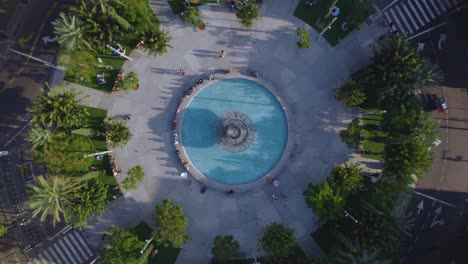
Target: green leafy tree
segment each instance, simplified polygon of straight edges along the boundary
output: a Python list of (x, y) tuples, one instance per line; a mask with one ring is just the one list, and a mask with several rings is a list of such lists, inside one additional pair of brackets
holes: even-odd
[(113, 5), (117, 13), (122, 15), (128, 23), (132, 25), (137, 32), (141, 31), (148, 27), (154, 28), (155, 27), (159, 27), (159, 23), (155, 15), (151, 9), (149, 5), (149, 0), (120, 0), (121, 4)]
[(361, 132), (362, 130), (360, 125), (359, 124), (359, 119), (355, 118), (357, 119), (352, 120), (347, 129), (345, 130), (340, 131), (340, 136), (341, 140), (345, 143), (348, 148), (356, 148), (359, 144), (361, 141)]
[(81, 48), (86, 48), (91, 49), (91, 46), (89, 42), (85, 40), (84, 34), (84, 30), (79, 19), (77, 19), (75, 15), (68, 15), (62, 12), (59, 14), (59, 18), (51, 22), (53, 26), (53, 31), (58, 37), (58, 42), (61, 46), (67, 50), (73, 50)]
[(1, 224), (0, 225), (0, 237), (2, 237), (8, 232), (8, 228)]
[(198, 27), (201, 23), (203, 23), (200, 17), (201, 15), (197, 7), (191, 6), (185, 11), (184, 18), (184, 23), (191, 23), (196, 26)]
[(59, 63), (65, 65), (66, 69), (65, 73), (65, 77), (75, 82), (84, 82), (89, 83), (96, 80), (95, 71), (96, 58), (90, 51), (86, 50), (73, 50), (68, 56), (63, 56), (73, 58), (68, 60), (64, 59)]
[(111, 142), (113, 146), (122, 147), (127, 144), (130, 139), (131, 139), (132, 135), (124, 120), (120, 119), (112, 120), (107, 118), (103, 121), (105, 122), (106, 131), (106, 135), (107, 139)]
[(269, 260), (273, 263), (284, 263), (284, 259), (294, 254), (296, 243), (294, 240), (294, 230), (280, 223), (273, 223), (265, 228), (265, 230), (260, 241), (261, 247), (265, 250), (270, 253)]
[(218, 259), (220, 260), (225, 259), (236, 258), (240, 257), (239, 250), (240, 245), (238, 241), (235, 239), (233, 235), (228, 235), (230, 236), (216, 236), (213, 243), (213, 247), (211, 253), (213, 255), (214, 259)]
[(162, 55), (167, 53), (167, 49), (174, 47), (170, 43), (173, 37), (168, 36), (168, 31), (162, 30), (158, 27), (149, 27), (151, 28), (146, 28), (143, 32), (138, 35), (139, 39), (145, 43), (143, 47), (149, 54), (154, 56), (158, 55)]
[(420, 57), (416, 49), (412, 47), (407, 39), (400, 37), (388, 39), (380, 42), (381, 47), (376, 53), (372, 59), (372, 63), (369, 69), (366, 73), (369, 81), (366, 86), (370, 94), (381, 96), (386, 96), (390, 95), (397, 90), (407, 93), (412, 93), (414, 89), (421, 86), (438, 84), (443, 78), (439, 67)]
[(33, 150), (33, 156), (36, 161), (44, 163), (47, 168), (53, 173), (74, 174), (81, 174), (88, 171), (93, 162), (93, 158), (89, 157), (85, 158), (84, 155), (95, 152), (95, 150), (88, 138), (77, 135), (72, 135), (62, 134), (57, 136), (50, 142), (45, 144), (39, 149)]
[(101, 214), (105, 210), (105, 206), (108, 202), (107, 198), (108, 190), (107, 186), (97, 179), (86, 180), (86, 184), (74, 195), (77, 201), (71, 208), (71, 215), (72, 213), (71, 221), (74, 227), (82, 228), (89, 218), (96, 214), (96, 213)]
[(138, 182), (142, 180), (144, 176), (144, 172), (142, 167), (138, 165), (137, 166), (130, 168), (127, 173), (128, 175), (122, 182), (123, 185), (125, 189), (129, 190), (130, 189), (136, 189)]
[(27, 185), (30, 189), (28, 205), (34, 210), (32, 216), (35, 217), (40, 215), (40, 221), (44, 221), (49, 214), (51, 214), (53, 223), (54, 224), (61, 221), (61, 216), (67, 218), (69, 213), (68, 209), (74, 204), (75, 196), (75, 192), (79, 189), (83, 187), (83, 183), (77, 182), (72, 178), (61, 176), (47, 176), (49, 177), (37, 176), (37, 185), (31, 184)]
[(420, 116), (422, 111), (422, 107), (414, 96), (411, 96), (402, 92), (396, 92), (393, 96), (385, 98), (382, 102), (383, 107), (388, 111), (383, 115), (382, 126), (384, 131), (388, 133), (391, 139), (396, 139), (399, 143), (398, 139), (406, 138), (411, 133), (411, 129), (414, 125), (417, 120)]
[(297, 34), (299, 37), (300, 38), (298, 42), (297, 41), (297, 46), (302, 49), (311, 47), (310, 46), (311, 42), (308, 32), (305, 28), (301, 28), (297, 29)]
[(140, 251), (146, 243), (140, 240), (137, 235), (123, 229), (119, 227), (109, 229), (110, 236), (107, 235), (103, 237), (107, 242), (99, 253), (100, 257), (99, 263), (106, 264), (119, 264), (138, 263), (140, 255)]
[(318, 215), (322, 221), (332, 220), (339, 219), (343, 217), (342, 207), (345, 205), (345, 201), (340, 193), (336, 191), (326, 182), (318, 185), (309, 184), (307, 189), (304, 193), (306, 203), (308, 206), (313, 208), (314, 213)]
[(249, 29), (252, 28), (255, 22), (260, 19), (261, 14), (261, 10), (260, 9), (256, 4), (251, 1), (247, 1), (247, 3), (239, 5), (237, 10), (236, 15), (241, 25), (242, 26)]
[(153, 215), (157, 232), (156, 235), (156, 241), (158, 244), (162, 244), (166, 246), (172, 245), (170, 246), (177, 248), (181, 248), (184, 243), (190, 240), (190, 238), (186, 232), (186, 229), (188, 222), (187, 218), (183, 216), (183, 208), (179, 205), (172, 204), (170, 199), (165, 199), (162, 205), (156, 206), (156, 210)]
[(54, 133), (52, 130), (52, 126), (53, 125), (49, 124), (45, 126), (38, 124), (33, 124), (30, 129), (28, 134), (27, 135), (27, 139), (32, 145), (33, 149), (37, 149), (44, 145), (44, 144), (49, 143), (53, 140)]
[(138, 84), (139, 80), (139, 79), (136, 73), (132, 71), (133, 72), (130, 72), (123, 78), (117, 81), (118, 85), (123, 91), (127, 92), (133, 88)]
[(384, 165), (385, 175), (401, 179), (408, 183), (414, 183), (414, 177), (421, 177), (423, 173), (429, 171), (432, 165), (434, 158), (434, 153), (428, 150), (427, 144), (415, 141), (411, 141), (403, 144), (386, 144), (384, 150)]
[(336, 100), (341, 101), (344, 103), (346, 108), (358, 107), (359, 106), (366, 100), (366, 96), (364, 90), (361, 85), (358, 82), (354, 81), (350, 81), (352, 82), (347, 82), (335, 90), (335, 96)]
[(78, 93), (73, 89), (70, 91), (66, 91), (60, 88), (47, 92), (42, 91), (43, 94), (33, 99), (32, 104), (28, 109), (33, 115), (32, 122), (39, 124), (51, 124), (65, 128), (79, 127), (86, 123), (89, 114), (87, 111), (85, 106), (79, 104)]
[(359, 167), (360, 163), (355, 163), (349, 164), (345, 162), (344, 167), (340, 166), (333, 168), (329, 177), (327, 179), (328, 184), (329, 182), (330, 187), (339, 192), (345, 197), (349, 196), (359, 190), (359, 188), (362, 184), (363, 180), (363, 176), (361, 174), (361, 170)]

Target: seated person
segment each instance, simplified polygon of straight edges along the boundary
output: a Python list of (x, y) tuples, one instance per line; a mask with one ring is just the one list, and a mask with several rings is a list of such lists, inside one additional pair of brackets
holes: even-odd
[(97, 82), (100, 84), (102, 84), (106, 82), (105, 80), (105, 76), (104, 73), (101, 73), (97, 75)]
[(257, 78), (259, 77), (259, 75), (257, 71), (253, 71), (252, 70), (251, 75)]

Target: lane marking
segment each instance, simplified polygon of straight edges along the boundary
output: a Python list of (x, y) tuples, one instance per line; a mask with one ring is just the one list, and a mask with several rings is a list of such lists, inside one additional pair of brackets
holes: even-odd
[(420, 196), (430, 199), (434, 201), (435, 202), (433, 203), (438, 202), (451, 207), (456, 208), (456, 206), (450, 203), (443, 201), (439, 199), (422, 193), (414, 190), (413, 193), (414, 193)]
[(32, 33), (27, 37), (21, 37), (18, 39), (18, 43), (23, 47), (21, 48), (24, 48), (24, 44), (28, 42), (32, 39), (33, 35)]
[[(36, 36), (34, 40), (29, 54), (31, 57), (36, 47), (41, 34), (45, 26), (45, 24), (50, 17), (54, 9), (56, 8), (57, 4), (55, 1), (54, 3), (46, 15), (46, 16), (41, 23), (40, 27)], [(25, 65), (29, 64), (30, 59), (28, 58), (23, 64), (23, 65), (14, 75), (10, 80), (6, 82), (0, 90), (0, 96), (8, 87), (8, 86), (12, 84), (16, 78), (16, 77), (20, 75), (24, 69)]]

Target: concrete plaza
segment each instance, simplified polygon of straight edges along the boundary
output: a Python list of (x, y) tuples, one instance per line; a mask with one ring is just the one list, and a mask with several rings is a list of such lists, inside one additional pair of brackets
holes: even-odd
[[(338, 132), (346, 127), (353, 115), (345, 110), (341, 104), (335, 101), (332, 90), (349, 77), (351, 73), (367, 63), (372, 52), (369, 46), (386, 30), (380, 24), (364, 26), (362, 30), (354, 32), (333, 48), (309, 26), (292, 15), (299, 0), (290, 1), (264, 0), (262, 18), (252, 30), (241, 29), (234, 13), (224, 6), (206, 5), (200, 8), (207, 28), (201, 32), (189, 24), (184, 25), (181, 18), (172, 14), (166, 0), (150, 0), (151, 5), (162, 25), (173, 38), (172, 47), (166, 55), (156, 57), (148, 56), (138, 49), (129, 56), (133, 59), (124, 65), (125, 72), (136, 71), (140, 79), (140, 89), (129, 93), (117, 93), (110, 95), (94, 95), (87, 100), (92, 106), (106, 106), (109, 116), (132, 114), (132, 119), (128, 122), (134, 136), (124, 149), (116, 149), (115, 154), (123, 172), (134, 165), (142, 165), (145, 171), (145, 177), (136, 190), (128, 191), (125, 196), (113, 201), (103, 216), (94, 218), (84, 229), (87, 238), (94, 246), (100, 243), (100, 235), (112, 225), (129, 225), (140, 219), (152, 225), (153, 221), (151, 217), (156, 205), (166, 198), (181, 204), (189, 221), (188, 232), (192, 240), (185, 244), (176, 263), (208, 263), (214, 236), (233, 234), (240, 243), (242, 252), (250, 256), (256, 251), (261, 254), (257, 242), (263, 232), (264, 227), (274, 222), (281, 222), (295, 229), (296, 240), (308, 255), (320, 256), (321, 252), (310, 235), (317, 227), (318, 219), (306, 205), (302, 194), (309, 183), (320, 183), (324, 181), (331, 168), (347, 160), (351, 153), (340, 140)], [(291, 150), (276, 176), (282, 183), (277, 190), (282, 194), (279, 200), (272, 199), (273, 187), (266, 182), (259, 187), (246, 192), (229, 195), (211, 188), (204, 194), (200, 193), (201, 184), (193, 178), (184, 179), (179, 176), (183, 169), (174, 149), (172, 135), (172, 124), (178, 102), (188, 88), (197, 80), (213, 73), (217, 79), (226, 77), (221, 73), (224, 68), (232, 68), (238, 74), (247, 76), (250, 70), (258, 70), (260, 78), (271, 84), (271, 88), (290, 112)], [(309, 49), (299, 50), (296, 45), (298, 38), (295, 30), (300, 27), (305, 27), (311, 35), (312, 44)], [(179, 75), (180, 67), (186, 70), (186, 76)], [(225, 58), (218, 58), (221, 50), (225, 51)], [(126, 175), (122, 174), (117, 180), (122, 181)]]

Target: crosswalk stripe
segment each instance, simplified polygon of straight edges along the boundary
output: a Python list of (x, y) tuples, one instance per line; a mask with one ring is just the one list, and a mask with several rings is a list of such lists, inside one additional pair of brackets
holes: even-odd
[(70, 232), (68, 236), (72, 244), (76, 246), (75, 247), (81, 254), (85, 259), (86, 261), (89, 257), (83, 250), (82, 246), (77, 239), (73, 236), (72, 237), (73, 232)]
[(431, 8), (429, 6), (427, 2), (427, 0), (426, 1), (422, 1), (423, 5), (426, 7), (426, 11), (428, 12), (432, 19), (435, 19), (435, 17), (434, 13), (433, 13)]
[(53, 245), (54, 249), (58, 252), (59, 256), (62, 258), (63, 262), (60, 262), (64, 264), (70, 263), (69, 262), (65, 256), (63, 255), (62, 251), (58, 245), (58, 243), (54, 243)]
[(62, 239), (58, 241), (59, 246), (63, 249), (63, 251), (66, 255), (73, 263), (78, 264), (78, 262), (77, 262), (75, 257), (72, 255), (69, 248), (65, 246), (62, 240)]
[(442, 0), (439, 0), (438, 2), (440, 7), (442, 8), (442, 12), (446, 12), (447, 10)]
[(89, 255), (90, 257), (94, 255), (93, 254), (84, 240), (79, 233), (75, 231), (74, 233), (73, 231), (73, 235), (76, 235), (83, 246), (85, 250)]
[(412, 0), (408, 1), (409, 6), (412, 11), (416, 17), (419, 22), (420, 25), (422, 26), (426, 25), (425, 24), (422, 20), (413, 4), (411, 1)]
[(408, 18), (409, 16), (409, 19), (414, 27), (416, 31), (417, 30), (419, 29), (419, 25), (417, 24), (413, 18), (413, 17), (408, 9), (406, 5), (404, 5), (402, 6), (407, 15)]
[(436, 13), (438, 14), (436, 15), (441, 15), (441, 13), (438, 7), (435, 3), (434, 0), (429, 0), (432, 5), (431, 5)]
[(49, 247), (47, 250), (51, 253), (53, 262), (58, 263), (56, 264), (61, 264), (61, 260), (60, 259), (56, 254), (54, 250), (53, 251), (52, 247)]
[(416, 5), (418, 8), (418, 9), (424, 18), (426, 23), (430, 22), (430, 20), (427, 15), (425, 11), (420, 4), (419, 1), (416, 0), (414, 1)]
[(392, 19), (396, 24), (398, 28), (398, 30), (399, 32), (404, 34), (406, 31), (402, 26), (400, 22), (397, 18), (393, 9), (390, 9), (390, 12), (392, 16), (395, 19)]
[(47, 264), (47, 261), (43, 259), (45, 259), (45, 258), (43, 254), (39, 254), (36, 260), (37, 263), (42, 264), (40, 263), (45, 264)]
[(48, 250), (45, 250), (43, 251), (45, 256), (49, 263), (54, 263), (54, 261), (52, 257), (51, 257), (47, 251)]
[(444, 2), (447, 7), (447, 9), (453, 8), (452, 7), (452, 2), (451, 4), (450, 0), (444, 0)]
[(70, 248), (75, 257), (78, 261), (79, 263), (83, 263), (85, 261), (83, 261), (81, 256), (75, 249), (68, 240), (68, 238), (66, 235), (63, 239), (63, 240), (68, 246), (68, 248)]
[(403, 14), (403, 13), (399, 7), (400, 6), (395, 6), (395, 8), (398, 14), (400, 14), (400, 16), (402, 20), (403, 24), (404, 23), (407, 30), (404, 31), (408, 31), (411, 35), (413, 32), (413, 31), (408, 22)]

